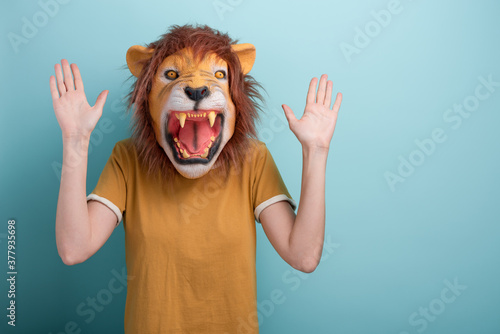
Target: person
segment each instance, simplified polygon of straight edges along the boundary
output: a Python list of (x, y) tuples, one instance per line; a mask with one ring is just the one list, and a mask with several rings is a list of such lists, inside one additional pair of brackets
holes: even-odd
[[(246, 157), (238, 166), (230, 161), (230, 169), (223, 175), (216, 170), (223, 170), (220, 164), (213, 164), (209, 170), (194, 177), (181, 167), (199, 164), (187, 162), (184, 152), (194, 152), (204, 131), (218, 131), (224, 136), (223, 127), (232, 120), (210, 120), (210, 126), (195, 122), (192, 117), (204, 118), (203, 112), (168, 118), (166, 129), (177, 131), (170, 152), (159, 138), (161, 131), (155, 133), (159, 148), (179, 156), (171, 161), (180, 166), (177, 173), (160, 183), (148, 170), (135, 142), (130, 138), (117, 143), (92, 194), (86, 195), (86, 175), (90, 136), (102, 114), (108, 91), (101, 92), (93, 106), (89, 105), (78, 66), (63, 59), (55, 67), (55, 76), (50, 76), (50, 87), (55, 115), (62, 131), (63, 161), (56, 217), (56, 239), (58, 251), (65, 265), (74, 265), (85, 261), (100, 249), (123, 217), (125, 231), (127, 271), (131, 279), (128, 285), (125, 319), (125, 333), (259, 333), (256, 306), (255, 247), (255, 221), (259, 222), (277, 253), (292, 267), (306, 273), (312, 273), (319, 264), (323, 247), (325, 224), (325, 178), (327, 158), (343, 95), (339, 92), (331, 108), (333, 84), (325, 74), (310, 81), (303, 115), (299, 120), (289, 106), (282, 105), (289, 127), (302, 145), (302, 179), (299, 205), (295, 214), (296, 203), (289, 194), (266, 146), (258, 140), (250, 140)], [(180, 92), (188, 102), (201, 99), (201, 95), (194, 99), (192, 94), (202, 94), (190, 89), (189, 78), (179, 81), (188, 71), (160, 72), (161, 65), (157, 65), (156, 73), (163, 76), (153, 84), (182, 85)], [(182, 47), (178, 53), (167, 56), (161, 64), (173, 59), (179, 68), (179, 52), (185, 57), (193, 56), (184, 66), (194, 66), (189, 75), (208, 72), (199, 70), (206, 57), (214, 57), (210, 54), (196, 58)], [(241, 67), (236, 74), (234, 68), (217, 58), (218, 70), (229, 76), (246, 75), (244, 58), (240, 57)], [(212, 80), (225, 89), (231, 89), (226, 77), (217, 72)], [(129, 53), (127, 59), (131, 72), (139, 78), (144, 74), (129, 62)], [(154, 54), (153, 49), (140, 48), (141, 58), (145, 53)], [(219, 148), (222, 153), (233, 139), (226, 138), (227, 145)]]

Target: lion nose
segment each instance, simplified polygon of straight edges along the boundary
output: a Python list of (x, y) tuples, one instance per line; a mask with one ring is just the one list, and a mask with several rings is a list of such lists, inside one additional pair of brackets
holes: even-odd
[(204, 87), (196, 88), (186, 87), (185, 90), (186, 95), (192, 100), (197, 101), (198, 101), (209, 95), (209, 91), (207, 86), (202, 86)]

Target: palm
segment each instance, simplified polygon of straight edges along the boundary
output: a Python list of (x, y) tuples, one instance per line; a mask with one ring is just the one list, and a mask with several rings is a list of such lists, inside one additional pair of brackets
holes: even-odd
[[(96, 103), (93, 107), (89, 105), (84, 90), (83, 84), (79, 70), (75, 63), (71, 65), (64, 59), (62, 62), (64, 73), (64, 79), (59, 63), (55, 67), (56, 77), (51, 76), (50, 81), (50, 86), (55, 114), (64, 136), (82, 135), (88, 137), (96, 125), (102, 114), (102, 110), (107, 96), (107, 91), (103, 91), (98, 97)], [(73, 70), (74, 80), (71, 74), (71, 70)]]
[(298, 120), (289, 106), (283, 105), (284, 110), (291, 130), (296, 136), (302, 145), (309, 147), (329, 148), (330, 142), (335, 128), (338, 112), (342, 98), (342, 94), (338, 93), (332, 109), (330, 109), (332, 98), (332, 89), (333, 83), (327, 80), (327, 75), (322, 75), (319, 83), (318, 92), (316, 93), (317, 78), (313, 78), (310, 83), (309, 90), (307, 96), (306, 105), (303, 116)]

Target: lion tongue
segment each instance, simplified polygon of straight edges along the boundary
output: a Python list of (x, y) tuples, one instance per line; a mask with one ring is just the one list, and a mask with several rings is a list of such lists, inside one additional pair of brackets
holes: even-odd
[(210, 138), (213, 134), (212, 133), (212, 129), (210, 126), (208, 121), (194, 121), (186, 120), (184, 127), (179, 129), (179, 140), (184, 148), (188, 150), (189, 154), (202, 154), (204, 150), (210, 142)]

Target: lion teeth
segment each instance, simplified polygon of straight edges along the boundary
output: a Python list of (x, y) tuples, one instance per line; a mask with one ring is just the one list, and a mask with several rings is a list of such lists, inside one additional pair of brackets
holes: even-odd
[(186, 117), (187, 117), (185, 113), (179, 113), (178, 115), (179, 121), (181, 128), (184, 128), (185, 123), (186, 119)]
[(214, 127), (213, 126), (215, 122), (216, 115), (214, 111), (210, 111), (212, 112), (209, 112), (208, 116), (210, 124), (210, 127)]
[(214, 141), (215, 139), (214, 135), (213, 137), (212, 135), (210, 138), (211, 141)]
[(189, 158), (190, 156), (185, 150), (182, 152), (182, 156), (185, 158)]

